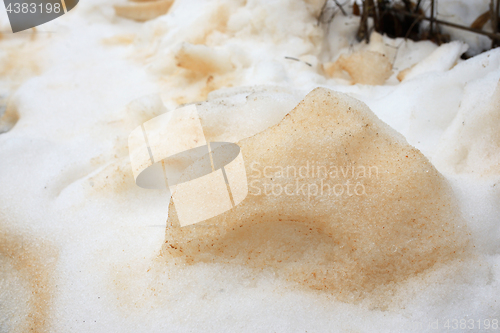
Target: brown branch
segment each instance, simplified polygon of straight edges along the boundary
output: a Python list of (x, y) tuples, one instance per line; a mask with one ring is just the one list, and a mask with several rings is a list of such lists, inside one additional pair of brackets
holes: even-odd
[[(434, 23), (449, 26), (455, 28), (464, 30), (484, 35), (496, 40), (500, 41), (500, 34), (496, 33), (492, 33), (477, 29), (472, 28), (449, 22), (436, 19), (433, 19)], [(419, 18), (423, 20), (431, 21), (431, 18), (416, 14), (410, 13), (400, 10), (393, 8), (389, 9), (394, 12), (398, 12), (411, 17)]]
[(357, 34), (357, 37), (358, 41), (366, 40), (367, 44), (369, 42), (368, 29), (368, 25), (367, 23), (369, 14), (368, 1), (370, 0), (363, 0), (362, 2), (363, 4), (361, 17), (360, 24)]
[(486, 12), (482, 14), (478, 17), (476, 19), (471, 25), (470, 27), (474, 29), (478, 29), (481, 30), (486, 22), (490, 19), (490, 15), (491, 15), (490, 11), (486, 11)]
[(335, 3), (339, 8), (344, 16), (347, 16), (347, 12), (346, 12), (341, 4), (339, 4), (337, 0), (334, 0)]
[(418, 1), (415, 7), (414, 13), (418, 13), (421, 3), (422, 0), (418, 0)]
[(434, 0), (431, 0), (431, 16), (429, 20), (430, 20), (430, 33), (431, 37), (433, 35), (434, 25), (434, 20), (435, 22), (434, 15)]
[[(500, 1), (498, 0), (497, 0), (496, 7), (495, 9), (494, 0), (491, 0), (490, 6), (490, 10), (491, 14), (490, 16), (493, 30), (493, 34), (498, 32), (498, 19), (499, 13)], [(499, 40), (492, 39), (492, 48), (494, 48), (500, 45)]]

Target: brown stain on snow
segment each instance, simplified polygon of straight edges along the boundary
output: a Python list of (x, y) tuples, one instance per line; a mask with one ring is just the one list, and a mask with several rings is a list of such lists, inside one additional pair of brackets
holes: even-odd
[(20, 118), (19, 113), (14, 103), (9, 103), (8, 99), (6, 98), (0, 98), (0, 105), (5, 105), (5, 111), (1, 117), (0, 115), (0, 134), (7, 132), (13, 128), (19, 119)]
[[(281, 123), (239, 143), (245, 162), (248, 181), (258, 180), (261, 191), (260, 195), (254, 188), (244, 201), (234, 208), (218, 216), (193, 226), (179, 228), (175, 207), (171, 200), (165, 240), (161, 253), (163, 260), (181, 260), (184, 264), (211, 263), (248, 266), (258, 271), (271, 268), (280, 279), (293, 282), (297, 285), (333, 294), (342, 301), (357, 302), (370, 296), (379, 305), (387, 304), (398, 283), (438, 266), (464, 257), (470, 252), (469, 235), (448, 184), (424, 156), (416, 149), (410, 146), (360, 102), (341, 94), (318, 88), (309, 94)], [(351, 180), (363, 184), (367, 195), (343, 195), (323, 194), (308, 198), (304, 195), (263, 195), (263, 186), (285, 186), (296, 181), (295, 177), (263, 177), (264, 167), (269, 166), (273, 168), (305, 165), (306, 161), (318, 165), (378, 167), (377, 177), (352, 177), (341, 173), (336, 178), (323, 181), (331, 187)], [(321, 186), (320, 177), (309, 177), (299, 180), (299, 185), (315, 184)]]
[[(9, 230), (2, 226), (0, 230), (0, 260), (2, 264), (0, 273), (4, 286), (9, 289), (2, 291), (2, 305), (12, 311), (11, 316), (7, 315), (7, 323), (10, 327), (9, 332), (50, 332), (50, 312), (52, 305), (52, 300), (55, 290), (53, 273), (58, 257), (58, 253), (54, 246), (47, 241), (36, 237)], [(13, 316), (18, 316), (20, 321), (13, 321)], [(22, 311), (23, 305), (26, 313), (16, 313), (16, 311)], [(6, 299), (8, 293), (10, 298)]]
[(202, 28), (198, 31), (194, 31), (188, 41), (193, 44), (202, 44), (207, 45), (209, 40), (210, 35), (216, 32), (227, 33), (227, 24), (230, 17), (234, 10), (230, 5), (226, 4), (222, 4), (216, 8), (215, 8), (207, 20), (202, 23), (196, 26)]
[[(15, 89), (28, 79), (41, 73), (41, 69), (38, 64), (39, 60), (32, 55), (39, 53), (41, 48), (37, 43), (31, 43), (27, 42), (19, 45), (16, 44), (4, 46), (5, 54), (1, 59), (0, 64), (0, 76), (10, 78)], [(36, 37), (36, 34), (32, 35)]]
[(167, 13), (175, 0), (158, 0), (156, 1), (134, 2), (130, 2), (123, 4), (118, 4), (114, 5), (115, 12), (117, 16), (141, 22), (151, 20)]
[(393, 74), (392, 65), (388, 57), (380, 53), (372, 51), (358, 51), (348, 55), (341, 55), (338, 60), (333, 63), (325, 64), (325, 72), (331, 77), (342, 77), (344, 73), (348, 74), (352, 84), (383, 85), (388, 78)]

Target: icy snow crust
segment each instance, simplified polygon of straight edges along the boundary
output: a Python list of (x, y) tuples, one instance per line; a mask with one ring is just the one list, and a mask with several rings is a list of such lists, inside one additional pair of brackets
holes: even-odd
[[(460, 40), (438, 47), (429, 42), (413, 42), (373, 35), (369, 46), (353, 42), (358, 19), (337, 14), (330, 25), (316, 24), (322, 1), (175, 1), (167, 14), (142, 24), (116, 16), (112, 5), (124, 2), (81, 1), (72, 12), (29, 33), (5, 34), (0, 42), (0, 91), (7, 106), (0, 125), (0, 331), (101, 332), (273, 331), (280, 332), (418, 332), (445, 331), (447, 320), (451, 329), (454, 320), (473, 320), (475, 331), (487, 321), (500, 320), (500, 127), (500, 50), (493, 50), (463, 61), (458, 57), (468, 48)], [(413, 153), (421, 164), (415, 170), (431, 171), (432, 192), (423, 180), (411, 183), (412, 172), (401, 183), (414, 185), (416, 193), (406, 192), (408, 199), (420, 192), (439, 197), (432, 204), (447, 203), (442, 212), (429, 205), (418, 206), (420, 214), (433, 217), (427, 227), (450, 221), (453, 226), (442, 229), (445, 236), (441, 249), (463, 250), (465, 255), (442, 260), (443, 255), (431, 256), (438, 264), (415, 271), (402, 263), (403, 275), (378, 285), (380, 294), (354, 286), (343, 288), (352, 294), (341, 298), (335, 291), (298, 281), (292, 270), (230, 262), (230, 254), (216, 255), (216, 250), (205, 251), (207, 260), (171, 259), (165, 231), (170, 196), (165, 191), (140, 189), (134, 183), (126, 144), (129, 132), (149, 119), (187, 103), (196, 103), (208, 140), (246, 143), (270, 132), (317, 86), (350, 95), (341, 101), (359, 110), (379, 126), (389, 145), (384, 163), (398, 167), (394, 145)], [(477, 17), (487, 2), (458, 1), (460, 10), (453, 11), (453, 1), (441, 1), (441, 13)], [(307, 252), (328, 242), (297, 243)], [(361, 239), (367, 255), (374, 255), (366, 238)], [(9, 29), (4, 11), (0, 20), (3, 31)], [(473, 51), (483, 45), (467, 37)], [(464, 237), (448, 233), (458, 225)], [(350, 122), (345, 129), (358, 128), (360, 123)], [(365, 103), (383, 124), (354, 97)], [(366, 258), (360, 257), (359, 264), (368, 265)], [(357, 66), (372, 61), (374, 66)], [(285, 230), (293, 237), (292, 226)]]

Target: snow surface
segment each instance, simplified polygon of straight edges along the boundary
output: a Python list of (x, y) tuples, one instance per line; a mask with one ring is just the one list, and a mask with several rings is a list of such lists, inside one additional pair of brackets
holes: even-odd
[[(0, 263), (0, 332), (25, 331), (25, 320), (38, 331), (65, 332), (419, 332), (446, 331), (447, 320), (452, 330), (454, 320), (474, 321), (473, 331), (500, 318), (500, 71), (500, 48), (463, 60), (459, 58), (466, 49), (475, 54), (488, 46), (489, 40), (453, 30), (452, 37), (463, 40), (437, 46), (431, 43), (374, 37), (370, 45), (358, 44), (354, 39), (359, 18), (336, 13), (331, 24), (317, 24), (322, 1), (280, 0), (269, 1), (177, 0), (167, 14), (146, 23), (138, 23), (115, 16), (112, 5), (123, 1), (82, 0), (73, 11), (32, 31), (13, 34), (4, 32), (0, 41), (0, 91), (9, 111), (20, 119), (0, 136)], [(288, 288), (288, 284), (267, 271), (257, 274), (249, 269), (200, 264), (147, 274), (164, 240), (169, 194), (158, 190), (144, 190), (133, 185), (127, 146), (129, 132), (165, 110), (153, 102), (160, 97), (168, 111), (187, 103), (200, 103), (203, 126), (217, 127), (219, 116), (231, 130), (217, 139), (237, 141), (278, 123), (308, 92), (319, 86), (342, 92), (365, 102), (377, 116), (404, 136), (408, 143), (419, 149), (452, 184), (473, 237), (478, 257), (458, 267), (442, 269), (409, 284), (406, 295), (385, 309), (374, 309), (362, 304), (342, 303), (325, 294)], [(372, 51), (388, 58), (393, 72), (384, 85), (351, 84), (349, 76), (330, 77), (325, 71), (326, 64), (335, 62), (340, 56)], [(453, 16), (459, 22), (470, 22), (486, 10), (488, 1), (440, 0), (438, 10), (443, 17)], [(0, 30), (9, 31), (6, 14), (0, 10)], [(408, 69), (401, 83), (397, 78), (399, 72)], [(256, 98), (247, 104), (249, 94)]]

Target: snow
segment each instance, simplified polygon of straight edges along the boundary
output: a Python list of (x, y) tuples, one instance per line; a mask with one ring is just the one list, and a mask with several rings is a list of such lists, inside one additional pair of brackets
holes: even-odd
[[(354, 39), (359, 18), (336, 13), (331, 24), (317, 24), (322, 1), (282, 0), (267, 1), (177, 0), (167, 14), (143, 24), (115, 16), (112, 5), (126, 1), (82, 0), (71, 12), (34, 30), (15, 34), (3, 32), (0, 42), (0, 95), (8, 100), (0, 124), (0, 171), (0, 332), (12, 332), (29, 330), (57, 332), (158, 332), (264, 331), (289, 332), (418, 332), (443, 331), (456, 320), (474, 320), (474, 330), (500, 319), (500, 166), (499, 111), (500, 49), (495, 49), (462, 61), (461, 53), (477, 54), (489, 46), (489, 39), (442, 27), (455, 41), (438, 47), (427, 41), (417, 42), (374, 35), (370, 44), (358, 44)], [(164, 242), (169, 199), (168, 191), (141, 189), (134, 184), (127, 145), (129, 132), (151, 118), (185, 104), (197, 103), (203, 127), (210, 129), (214, 140), (237, 142), (276, 124), (317, 86), (343, 92), (367, 104), (374, 113), (420, 151), (451, 184), (475, 246), (474, 257), (424, 273), (400, 284), (387, 308), (372, 307), (368, 302), (345, 303), (325, 292), (296, 288), (269, 268), (257, 273), (248, 267), (206, 263), (191, 265), (158, 265), (160, 249)], [(393, 74), (381, 85), (354, 84), (348, 72), (331, 77), (326, 70), (343, 56), (353, 61), (372, 51), (388, 59)], [(438, 17), (469, 23), (486, 10), (488, 1), (439, 0)], [(0, 28), (6, 32), (9, 28), (5, 13), (0, 10)], [(359, 75), (379, 75), (367, 69)], [(165, 107), (157, 106), (160, 98)]]

